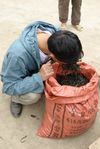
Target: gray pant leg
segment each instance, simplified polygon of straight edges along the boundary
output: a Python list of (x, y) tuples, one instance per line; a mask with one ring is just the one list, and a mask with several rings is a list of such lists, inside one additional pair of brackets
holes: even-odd
[(82, 0), (72, 0), (72, 10), (71, 21), (73, 25), (78, 25), (80, 23), (81, 15), (81, 10)]
[(19, 103), (24, 105), (28, 105), (36, 103), (41, 97), (42, 94), (30, 93), (27, 94), (19, 96), (11, 96), (11, 100), (14, 102)]
[(71, 0), (59, 0), (58, 3), (59, 19), (61, 21), (59, 22), (66, 23), (68, 19), (69, 7), (69, 1)]

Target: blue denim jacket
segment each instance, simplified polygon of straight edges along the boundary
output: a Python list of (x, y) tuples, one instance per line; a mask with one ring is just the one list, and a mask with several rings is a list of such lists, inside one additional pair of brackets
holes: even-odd
[(40, 57), (38, 44), (37, 39), (37, 29), (39, 29), (49, 31), (52, 33), (53, 33), (59, 29), (56, 28), (51, 24), (45, 22), (39, 21), (37, 21), (27, 26), (24, 30), (19, 38), (15, 41), (12, 44), (8, 50), (3, 62), (1, 76), (1, 80), (3, 83), (3, 93), (5, 93), (11, 95), (20, 95), (32, 92), (33, 93), (42, 93), (44, 88), (42, 79), (38, 71), (39, 71), (40, 67)]

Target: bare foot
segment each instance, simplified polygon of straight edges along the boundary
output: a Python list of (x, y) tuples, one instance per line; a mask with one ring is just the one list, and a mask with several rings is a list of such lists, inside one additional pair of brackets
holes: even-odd
[(83, 31), (83, 27), (79, 25), (71, 25), (78, 31)]
[(61, 30), (66, 30), (67, 28), (67, 24), (65, 23), (61, 23)]

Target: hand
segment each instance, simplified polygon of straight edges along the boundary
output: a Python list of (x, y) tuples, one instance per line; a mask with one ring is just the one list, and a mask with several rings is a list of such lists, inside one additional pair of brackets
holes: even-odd
[(43, 64), (39, 72), (40, 72), (41, 76), (43, 80), (44, 81), (48, 79), (48, 78), (54, 74), (54, 71), (50, 61), (49, 61), (45, 64)]

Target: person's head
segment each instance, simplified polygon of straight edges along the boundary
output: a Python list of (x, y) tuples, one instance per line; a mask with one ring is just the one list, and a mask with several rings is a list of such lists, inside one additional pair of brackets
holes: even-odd
[(82, 50), (82, 46), (80, 41), (77, 35), (69, 31), (63, 30), (65, 31), (59, 30), (61, 31), (58, 31), (52, 34), (48, 39), (48, 49), (50, 52), (51, 54), (50, 55), (53, 59), (57, 58), (56, 59), (61, 62), (66, 63), (72, 64), (78, 62), (79, 60), (80, 59), (81, 59), (84, 54)]

